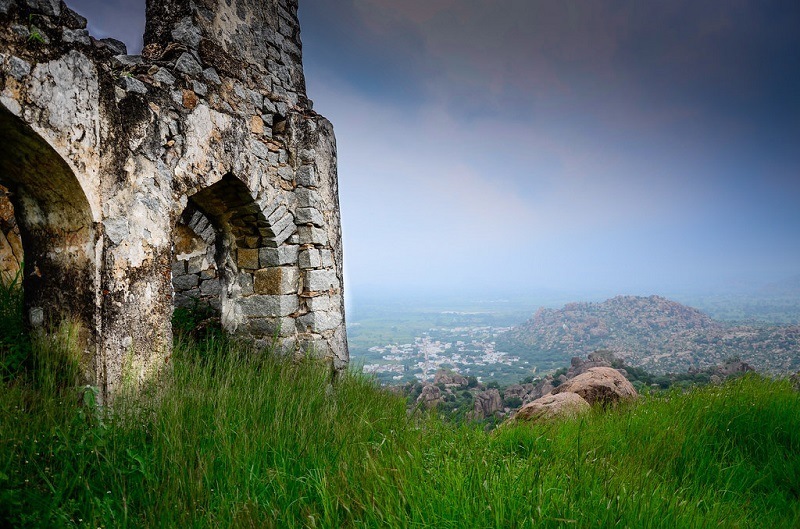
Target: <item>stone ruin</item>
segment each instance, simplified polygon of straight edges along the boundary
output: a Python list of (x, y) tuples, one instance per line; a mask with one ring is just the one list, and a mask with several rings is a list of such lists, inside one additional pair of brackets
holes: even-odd
[(342, 257), (335, 142), (331, 123), (313, 111), (305, 90), (296, 0), (147, 0), (144, 48), (141, 55), (129, 55), (120, 41), (90, 37), (86, 20), (58, 0), (0, 0), (0, 273), (13, 276), (20, 267), (29, 326), (46, 329), (66, 319), (79, 327), (85, 379), (111, 398), (127, 378), (139, 383), (169, 364), (172, 345), (171, 317), (175, 306), (205, 303), (216, 310), (226, 331), (272, 345), (289, 354), (319, 356), (341, 370), (348, 362), (342, 287)]

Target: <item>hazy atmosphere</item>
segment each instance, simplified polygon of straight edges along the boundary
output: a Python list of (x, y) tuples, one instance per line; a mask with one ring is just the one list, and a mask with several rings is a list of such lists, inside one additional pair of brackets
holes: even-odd
[[(359, 293), (386, 287), (451, 291), (494, 290), (500, 293), (536, 288), (646, 293), (775, 281), (800, 273), (800, 32), (800, 7), (794, 3), (753, 1), (583, 2), (408, 0), (300, 0), (307, 85), (316, 110), (334, 122), (339, 148), (339, 175), (345, 251), (346, 288)], [(125, 39), (132, 54), (140, 50), (145, 2), (76, 0), (67, 3), (88, 17), (92, 34)]]

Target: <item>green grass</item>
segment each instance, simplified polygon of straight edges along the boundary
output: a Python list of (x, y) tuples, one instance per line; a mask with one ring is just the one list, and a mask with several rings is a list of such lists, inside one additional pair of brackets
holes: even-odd
[[(582, 420), (541, 426), (502, 427), (489, 434), (471, 423), (451, 423), (431, 415), (408, 414), (403, 399), (383, 391), (363, 375), (347, 374), (331, 386), (328, 368), (311, 361), (296, 363), (213, 336), (200, 344), (179, 340), (173, 368), (159, 383), (135, 396), (121, 394), (112, 410), (96, 408), (91, 390), (73, 388), (64, 376), (17, 377), (4, 382), (0, 394), (0, 526), (21, 527), (564, 527), (800, 527), (800, 395), (786, 383), (750, 376), (722, 385), (649, 397), (604, 413), (598, 409)], [(69, 348), (54, 340), (33, 340), (32, 355), (53, 358), (69, 354)], [(63, 362), (41, 362), (39, 370), (63, 369)]]

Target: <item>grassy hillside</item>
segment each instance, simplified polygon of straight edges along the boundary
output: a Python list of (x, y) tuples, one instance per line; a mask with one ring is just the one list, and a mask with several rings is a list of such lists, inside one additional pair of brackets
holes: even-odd
[[(597, 409), (585, 419), (557, 424), (503, 428), (488, 433), (472, 422), (453, 423), (433, 415), (408, 414), (404, 400), (377, 387), (373, 381), (351, 372), (331, 384), (329, 369), (312, 361), (296, 363), (227, 340), (216, 332), (194, 332), (195, 339), (178, 339), (170, 373), (138, 394), (120, 395), (111, 410), (97, 407), (91, 388), (75, 388), (78, 369), (68, 325), (51, 337), (23, 335), (19, 317), (20, 297), (11, 289), (1, 296), (0, 375), (0, 527), (438, 527), (800, 527), (800, 395), (787, 384), (750, 376), (719, 386), (645, 397), (635, 403), (606, 412)], [(203, 329), (202, 316), (182, 314), (179, 322), (185, 329)]]
[[(173, 372), (137, 399), (122, 397), (111, 411), (92, 407), (91, 394), (58, 387), (58, 377), (17, 377), (0, 391), (0, 525), (16, 527), (523, 527), (798, 527), (800, 518), (800, 396), (784, 383), (749, 377), (722, 386), (641, 399), (638, 403), (606, 413), (599, 410), (584, 420), (546, 426), (509, 428), (487, 433), (469, 424), (452, 424), (430, 416), (408, 416), (403, 400), (380, 390), (362, 376), (346, 375), (331, 388), (328, 371), (312, 362), (295, 364), (221, 340), (200, 347), (183, 345), (176, 351)], [(52, 341), (34, 340), (34, 354), (56, 358), (70, 349)]]

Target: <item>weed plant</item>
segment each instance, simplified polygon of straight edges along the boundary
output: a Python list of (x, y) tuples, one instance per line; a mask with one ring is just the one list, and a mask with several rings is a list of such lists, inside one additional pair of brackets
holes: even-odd
[[(173, 369), (151, 387), (118, 397), (111, 409), (97, 408), (91, 393), (70, 389), (68, 376), (53, 376), (54, 384), (35, 384), (25, 379), (6, 380), (0, 394), (0, 527), (440, 527), (652, 527), (656, 528), (755, 527), (800, 527), (800, 395), (786, 383), (750, 376), (722, 385), (650, 396), (609, 411), (596, 410), (583, 419), (537, 426), (501, 427), (489, 434), (469, 422), (449, 423), (432, 414), (407, 414), (404, 399), (385, 392), (364, 376), (349, 372), (331, 386), (328, 368), (314, 361), (298, 362), (212, 335), (201, 344), (184, 337), (177, 340)], [(33, 342), (33, 353), (57, 356), (70, 348), (42, 340)]]
[(21, 271), (12, 277), (0, 273), (0, 380), (5, 381), (12, 380), (25, 371), (30, 357), (30, 341), (23, 324), (23, 294), (21, 286)]

